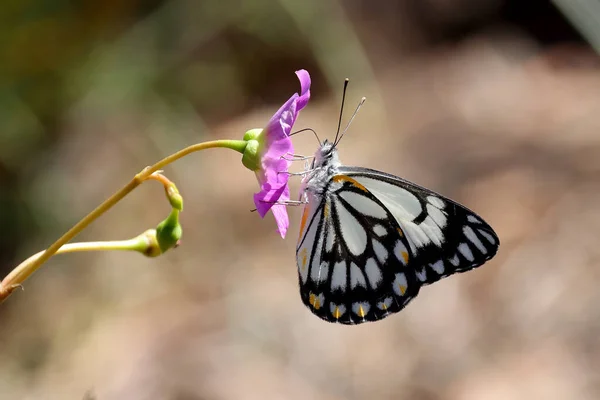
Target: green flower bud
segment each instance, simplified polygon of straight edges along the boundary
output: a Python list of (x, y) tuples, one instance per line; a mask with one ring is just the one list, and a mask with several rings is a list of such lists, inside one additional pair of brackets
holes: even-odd
[(182, 211), (183, 209), (183, 199), (175, 185), (175, 184), (171, 183), (168, 187), (165, 188), (166, 194), (172, 208)]
[(168, 217), (157, 226), (156, 231), (156, 236), (159, 248), (163, 254), (166, 251), (177, 246), (182, 235), (182, 228), (179, 222), (179, 211), (174, 207)]

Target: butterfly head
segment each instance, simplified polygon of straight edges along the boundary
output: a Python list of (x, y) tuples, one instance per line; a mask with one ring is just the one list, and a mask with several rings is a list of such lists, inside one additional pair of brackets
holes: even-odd
[(331, 167), (336, 167), (340, 165), (339, 156), (334, 143), (324, 140), (323, 144), (319, 148), (315, 153), (311, 169), (317, 169)]
[(336, 148), (334, 143), (325, 140), (317, 150), (315, 153), (311, 166), (307, 169), (305, 177), (303, 179), (303, 184), (301, 188), (301, 192), (306, 193), (321, 194), (325, 191), (329, 178), (337, 173), (337, 169), (341, 166)]

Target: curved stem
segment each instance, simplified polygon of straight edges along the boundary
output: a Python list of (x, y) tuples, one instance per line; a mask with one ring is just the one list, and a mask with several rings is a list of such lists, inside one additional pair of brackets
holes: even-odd
[(149, 167), (144, 168), (140, 173), (136, 174), (132, 180), (106, 200), (76, 224), (64, 234), (49, 247), (35, 258), (28, 264), (21, 268), (17, 267), (0, 283), (0, 303), (5, 300), (16, 287), (18, 287), (42, 265), (46, 261), (61, 249), (61, 247), (71, 240), (84, 229), (116, 204), (143, 182), (149, 178), (153, 173), (189, 154), (206, 149), (219, 147), (228, 148), (243, 153), (246, 146), (246, 142), (241, 140), (217, 140), (192, 145), (175, 153), (168, 156)]
[[(145, 232), (140, 235), (132, 239), (116, 241), (99, 241), (75, 243), (66, 244), (60, 247), (53, 255), (59, 254), (89, 251), (109, 251), (113, 250), (128, 251), (136, 251), (147, 255), (148, 249), (153, 245), (147, 236), (148, 232)], [(30, 269), (32, 264), (33, 266), (47, 250), (43, 250), (26, 259), (13, 270), (4, 280), (11, 283), (4, 284), (0, 293), (0, 299), (3, 300), (17, 288), (22, 287), (21, 283), (17, 281), (16, 277), (20, 276), (21, 271)]]

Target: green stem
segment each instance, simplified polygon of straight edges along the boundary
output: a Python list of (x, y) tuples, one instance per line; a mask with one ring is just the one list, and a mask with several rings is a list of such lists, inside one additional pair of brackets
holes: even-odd
[(132, 180), (106, 200), (95, 209), (76, 224), (64, 234), (49, 247), (38, 255), (29, 263), (22, 267), (23, 263), (12, 271), (0, 284), (0, 303), (4, 301), (7, 297), (41, 266), (45, 262), (63, 247), (67, 243), (93, 222), (116, 204), (143, 182), (153, 173), (189, 154), (199, 151), (211, 148), (228, 148), (239, 152), (243, 154), (246, 146), (247, 141), (239, 140), (218, 140), (195, 144), (168, 156), (149, 167), (144, 168), (140, 173), (136, 174)]
[[(136, 251), (147, 255), (154, 244), (148, 234), (153, 233), (151, 229), (132, 239), (116, 241), (99, 241), (75, 243), (71, 243), (63, 245), (53, 255), (77, 252), (92, 251)], [(22, 271), (27, 271), (45, 254), (46, 250), (43, 250), (29, 257), (15, 268), (4, 280), (12, 283), (6, 285), (6, 290), (11, 292), (22, 285), (16, 277), (22, 276)]]

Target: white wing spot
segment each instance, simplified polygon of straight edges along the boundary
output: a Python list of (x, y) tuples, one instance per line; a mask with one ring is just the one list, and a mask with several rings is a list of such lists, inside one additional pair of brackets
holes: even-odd
[(463, 228), (463, 232), (467, 238), (469, 240), (473, 243), (482, 254), (487, 254), (487, 249), (476, 235), (472, 228), (468, 226), (464, 226)]
[(424, 268), (420, 271), (416, 271), (416, 275), (418, 279), (422, 282), (424, 282), (427, 280), (427, 276), (426, 269)]
[(346, 307), (343, 305), (337, 305), (333, 303), (330, 303), (330, 311), (332, 315), (334, 318), (339, 319), (346, 311)]
[(430, 240), (439, 247), (441, 247), (444, 241), (444, 236), (442, 231), (438, 225), (433, 220), (431, 216), (427, 216), (424, 221), (420, 225), (420, 227)]
[(481, 229), (478, 229), (479, 233), (484, 237), (485, 237), (488, 242), (490, 242), (490, 244), (494, 245), (496, 244), (496, 240), (495, 239), (492, 235), (485, 231)]
[(473, 261), (475, 259), (474, 258), (473, 254), (468, 245), (469, 244), (463, 243), (461, 243), (458, 247), (459, 252), (469, 261)]
[[(314, 282), (315, 280), (316, 269), (318, 272), (317, 277), (318, 281), (321, 281), (327, 279), (328, 263), (326, 263), (325, 268), (324, 277), (319, 278), (319, 274), (321, 274), (321, 269), (323, 268), (322, 257), (322, 250), (324, 237), (322, 233), (318, 238), (317, 245), (314, 253), (312, 257), (311, 270), (311, 278)], [(315, 219), (315, 224), (317, 222)]]
[(344, 291), (346, 290), (347, 274), (347, 270), (345, 262), (339, 262), (334, 265), (333, 270), (331, 282), (331, 289), (334, 290), (338, 288)]
[(318, 294), (320, 295), (315, 295), (312, 291), (309, 295), (309, 303), (313, 308), (317, 310), (321, 308), (325, 302), (325, 298), (323, 293)]
[(461, 263), (460, 262), (459, 258), (457, 254), (455, 254), (452, 258), (449, 259), (449, 261), (453, 266), (457, 266)]
[(369, 258), (365, 265), (365, 272), (369, 283), (373, 289), (377, 288), (382, 280), (382, 275), (381, 271), (379, 267), (373, 258)]
[(395, 245), (394, 252), (396, 257), (403, 265), (407, 265), (408, 261), (408, 253), (405, 245), (399, 240), (398, 240)]
[(380, 237), (384, 236), (387, 234), (387, 230), (386, 229), (383, 225), (377, 224), (374, 226), (373, 227), (373, 232)]
[(433, 196), (428, 196), (427, 198), (428, 202), (439, 209), (443, 209), (445, 206), (445, 205), (444, 201), (437, 197)]
[(365, 288), (366, 288), (366, 281), (363, 273), (357, 265), (353, 262), (350, 265), (350, 280), (351, 288), (353, 289), (357, 286), (359, 285)]
[(348, 202), (350, 206), (357, 210), (360, 213), (364, 215), (380, 219), (387, 219), (387, 213), (385, 209), (380, 205), (366, 196), (353, 192), (347, 191), (343, 191), (338, 195)]
[(377, 303), (377, 307), (381, 310), (388, 310), (389, 308), (392, 304), (393, 299), (390, 297), (388, 297), (384, 299), (384, 300)]
[(416, 253), (418, 249), (426, 245), (432, 241), (423, 230), (421, 226), (418, 225), (411, 222), (406, 222), (402, 226), (405, 232), (405, 235), (411, 246), (411, 250)]
[(344, 207), (340, 201), (335, 201), (336, 208), (338, 215), (340, 228), (345, 242), (350, 252), (354, 255), (359, 256), (365, 251), (367, 244), (367, 235), (365, 230), (356, 218)]
[(441, 228), (445, 227), (447, 223), (447, 215), (443, 212), (434, 206), (428, 203), (427, 207), (427, 211), (432, 220)]
[(387, 249), (378, 241), (374, 239), (372, 241), (373, 249), (377, 258), (381, 264), (384, 264), (387, 259), (389, 254)]
[(324, 261), (319, 264), (315, 265), (314, 261), (311, 268), (311, 278), (315, 283), (319, 283), (324, 281), (327, 280), (328, 276), (329, 268), (329, 263), (328, 263)]
[(444, 264), (442, 260), (438, 260), (438, 261), (432, 264), (430, 264), (430, 266), (437, 274), (441, 275), (444, 273), (445, 267), (444, 269)]
[(306, 283), (308, 276), (308, 263), (309, 257), (308, 250), (306, 247), (302, 247), (297, 253), (297, 265), (301, 279), (303, 283)]
[(480, 224), (483, 222), (477, 218), (473, 215), (469, 214), (467, 217), (467, 220), (470, 222)]
[(378, 179), (376, 178), (364, 177), (354, 177), (357, 181), (366, 187), (377, 199), (381, 201), (384, 205), (398, 221), (411, 221), (422, 212), (422, 207), (418, 198), (410, 192), (400, 187)]
[(370, 309), (370, 305), (366, 302), (356, 302), (358, 303), (353, 303), (352, 307), (352, 311), (357, 315), (362, 318), (364, 318), (368, 313)]
[(407, 289), (407, 281), (406, 277), (404, 273), (398, 273), (395, 275), (395, 279), (393, 283), (393, 289), (396, 295), (402, 297), (405, 293)]
[(328, 234), (327, 232), (326, 250), (327, 252), (331, 252), (333, 248), (334, 244), (335, 234), (335, 230), (332, 222), (330, 221), (328, 222), (327, 223), (327, 228)]

